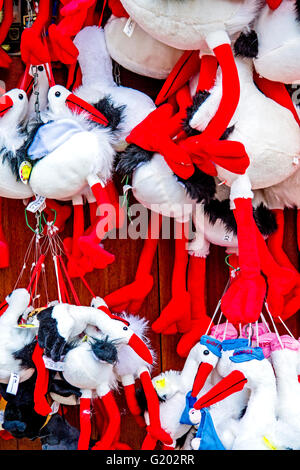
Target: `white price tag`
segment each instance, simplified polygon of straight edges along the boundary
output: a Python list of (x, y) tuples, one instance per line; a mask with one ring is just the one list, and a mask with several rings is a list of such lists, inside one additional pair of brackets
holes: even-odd
[(56, 414), (58, 412), (60, 404), (56, 401), (54, 401), (51, 406), (52, 412), (51, 411), (50, 415)]
[(46, 199), (45, 197), (36, 195), (36, 199), (27, 205), (26, 210), (32, 213), (36, 213), (39, 209), (41, 211), (45, 209), (46, 205), (45, 201)]
[(64, 363), (60, 361), (58, 361), (56, 362), (46, 356), (43, 356), (43, 358), (46, 368), (51, 370), (58, 371), (63, 371), (64, 369)]
[(129, 17), (124, 27), (123, 32), (130, 38), (132, 35), (134, 31), (136, 24), (136, 22), (130, 17)]
[(230, 233), (226, 232), (223, 237), (223, 241), (228, 242), (228, 243), (232, 242), (233, 238), (233, 234), (232, 232)]
[(10, 377), (6, 390), (6, 392), (12, 394), (12, 395), (16, 395), (17, 394), (20, 377), (17, 373), (11, 373)]

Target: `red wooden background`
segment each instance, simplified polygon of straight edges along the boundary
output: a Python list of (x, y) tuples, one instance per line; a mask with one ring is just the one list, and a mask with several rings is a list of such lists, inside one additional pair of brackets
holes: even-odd
[[(23, 201), (3, 200), (3, 223), (4, 231), (10, 246), (11, 254), (10, 268), (0, 270), (0, 303), (13, 288), (23, 263), (23, 258), (32, 234), (25, 222)], [(103, 271), (97, 270), (85, 277), (96, 294), (102, 296), (132, 281), (134, 276), (143, 240), (121, 240), (106, 240), (105, 245), (106, 249), (116, 255), (116, 261)], [(140, 313), (152, 322), (168, 302), (171, 296), (170, 287), (174, 245), (172, 240), (161, 240), (153, 268), (154, 286)], [(208, 259), (207, 270), (207, 306), (209, 314), (213, 312), (226, 284), (228, 277), (228, 271), (225, 261), (225, 253), (223, 249), (213, 246)], [(173, 368), (180, 370), (184, 361), (176, 353), (177, 336), (163, 336), (150, 333), (153, 346), (157, 354), (158, 361), (154, 373)], [(135, 449), (139, 449), (145, 432), (138, 427), (134, 420), (128, 413), (121, 393), (118, 397), (122, 414), (122, 426), (121, 439)], [(133, 87), (145, 92), (154, 98), (159, 90), (162, 82), (138, 76), (121, 69), (121, 81), (123, 85)], [(298, 268), (298, 255), (296, 241), (296, 212), (290, 209), (286, 214), (285, 249), (294, 265)], [(20, 58), (15, 57), (9, 71), (1, 71), (0, 79), (5, 80), (7, 90), (16, 86), (24, 68)], [(0, 449), (31, 450), (40, 448), (40, 440), (31, 441), (27, 439), (5, 441), (0, 439)], [(56, 286), (53, 268), (50, 268), (47, 275), (49, 293), (51, 299), (56, 299)], [(90, 303), (90, 295), (80, 281), (74, 281), (80, 299), (85, 305)], [(68, 407), (67, 415), (72, 423), (78, 424), (78, 407)], [(299, 320), (296, 316), (289, 320), (288, 325), (297, 337), (299, 336)], [(65, 70), (59, 69), (54, 72), (57, 83), (65, 84)], [(72, 231), (72, 217), (66, 225), (63, 235), (70, 235)]]

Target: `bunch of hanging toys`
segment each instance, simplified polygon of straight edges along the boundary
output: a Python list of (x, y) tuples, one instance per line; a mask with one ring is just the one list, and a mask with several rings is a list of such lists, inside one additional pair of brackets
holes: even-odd
[[(120, 426), (129, 413), (143, 437), (140, 450), (300, 450), (300, 341), (287, 320), (298, 315), (300, 294), (300, 274), (283, 249), (285, 228), (284, 208), (297, 208), (297, 243), (300, 251), (300, 192), (298, 175), (300, 152), (300, 114), (295, 92), (300, 81), (300, 0), (46, 0), (19, 2), (0, 0), (0, 75), (7, 76), (14, 66), (10, 32), (21, 14), (19, 51), (23, 68), (15, 89), (0, 91), (0, 198), (23, 200), (25, 232), (32, 235), (26, 252), (19, 255), (23, 263), (14, 285), (1, 292), (0, 317), (0, 439), (40, 439), (43, 450), (131, 450)], [(107, 236), (121, 229), (130, 216), (129, 191), (150, 216), (146, 236), (132, 282), (104, 296), (99, 282), (96, 293), (85, 276), (97, 279), (98, 273), (119, 260), (105, 248)], [(140, 317), (140, 310), (154, 286), (152, 268), (165, 219), (174, 222), (174, 254), (171, 278), (171, 298), (152, 324), (153, 312)], [(225, 248), (228, 281), (211, 317), (206, 307), (207, 265), (211, 244)], [(174, 356), (184, 358), (183, 370), (166, 370), (157, 374), (158, 358), (150, 339), (158, 335), (180, 335)], [(142, 91), (121, 85), (120, 68), (148, 79), (164, 81), (155, 101)], [(0, 220), (0, 269), (10, 268), (10, 250)], [(66, 409), (79, 414), (79, 429), (70, 422)], [(55, 83), (58, 68), (65, 73), (65, 86)], [(89, 302), (81, 301), (82, 288), (88, 293)], [(127, 413), (124, 417), (119, 393), (126, 404)], [(116, 235), (113, 247), (121, 243)], [(121, 182), (123, 195), (117, 188)]]

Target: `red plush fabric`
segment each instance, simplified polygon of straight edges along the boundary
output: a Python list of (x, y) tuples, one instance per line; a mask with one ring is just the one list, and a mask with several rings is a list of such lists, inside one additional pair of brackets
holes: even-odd
[(200, 60), (198, 51), (186, 51), (179, 59), (170, 73), (158, 95), (154, 103), (158, 106), (165, 102), (169, 97), (173, 95), (181, 88), (188, 83), (189, 79), (199, 71), (201, 61)]
[[(2, 11), (4, 12), (2, 21), (0, 27), (0, 45), (3, 43), (8, 33), (10, 27), (13, 21), (13, 0), (4, 0), (3, 5), (4, 10)], [(11, 59), (7, 53), (0, 47), (0, 67), (7, 68), (8, 68), (11, 63)]]
[(209, 91), (213, 86), (215, 81), (217, 70), (218, 65), (216, 57), (211, 55), (204, 55), (201, 59), (201, 64), (199, 78), (198, 82), (197, 91)]
[(151, 274), (151, 270), (158, 243), (162, 220), (160, 215), (149, 222), (147, 238), (145, 239), (143, 249), (140, 258), (134, 282), (115, 291), (104, 297), (104, 300), (111, 309), (117, 312), (121, 312), (125, 310), (131, 313), (137, 313), (140, 309), (146, 297), (153, 287), (153, 278)]
[(80, 401), (80, 435), (78, 443), (78, 450), (88, 450), (90, 441), (91, 431), (91, 412), (90, 408), (91, 404), (91, 398), (81, 398)]
[(157, 333), (170, 334), (174, 334), (174, 326), (176, 326), (176, 331), (182, 333), (190, 332), (191, 326), (191, 302), (190, 295), (186, 288), (186, 274), (188, 262), (188, 255), (187, 246), (188, 240), (186, 232), (188, 227), (176, 221), (175, 224), (175, 254), (172, 278), (172, 297), (168, 305), (164, 308), (159, 317), (152, 325), (152, 329)]
[(34, 396), (34, 402), (35, 404), (34, 409), (39, 415), (46, 416), (53, 411), (52, 410), (47, 401), (45, 396), (48, 390), (49, 371), (46, 369), (43, 358), (43, 349), (36, 342), (36, 345), (32, 357), (34, 363), (37, 371), (37, 376), (35, 385)]
[(278, 8), (282, 2), (282, 0), (266, 0), (267, 3), (270, 8), (270, 9), (274, 10)]
[(260, 260), (257, 243), (256, 226), (253, 216), (252, 199), (237, 198), (234, 202), (236, 207), (233, 212), (237, 223), (237, 231), (239, 252), (240, 272), (231, 282), (229, 288), (222, 298), (222, 310), (228, 321), (234, 324), (243, 323), (251, 323), (257, 321), (261, 312), (266, 291), (266, 287), (264, 279), (260, 273)]
[(100, 439), (94, 446), (92, 449), (95, 450), (109, 450), (119, 433), (120, 425), (121, 421), (120, 412), (115, 400), (114, 396), (112, 392), (108, 392), (107, 394), (101, 397), (103, 403), (108, 417), (108, 425)]
[(168, 433), (161, 428), (160, 417), (159, 402), (157, 394), (153, 386), (152, 381), (150, 375), (148, 371), (143, 371), (140, 376), (141, 383), (144, 390), (147, 402), (149, 417), (150, 424), (147, 428), (147, 432), (152, 438), (167, 444), (172, 444), (172, 439)]
[(177, 346), (177, 353), (182, 357), (187, 357), (191, 349), (200, 339), (202, 335), (206, 333), (208, 327), (212, 319), (207, 315), (206, 306), (206, 258), (204, 257), (190, 256), (188, 270), (188, 289), (191, 299), (191, 328), (189, 332), (183, 334)]
[(113, 15), (117, 17), (124, 17), (128, 18), (129, 16), (128, 14), (121, 3), (121, 1), (119, 0), (109, 0), (108, 3), (109, 7), (112, 12)]
[(137, 401), (135, 387), (135, 383), (124, 386), (124, 388), (125, 396), (128, 407), (131, 414), (135, 416), (138, 416), (142, 414), (142, 412), (139, 405)]
[(259, 89), (268, 97), (272, 99), (282, 106), (283, 106), (290, 110), (299, 126), (300, 126), (300, 120), (293, 102), (291, 97), (287, 89), (283, 83), (271, 81), (265, 78), (260, 76), (254, 71), (254, 80)]
[(39, 4), (39, 11), (37, 15), (36, 19), (34, 23), (30, 28), (26, 28), (23, 32), (21, 36), (21, 42), (20, 47), (22, 60), (27, 64), (37, 65), (51, 62), (49, 51), (47, 45), (42, 36), (45, 27), (50, 20), (50, 0), (45, 0)]
[(2, 209), (3, 201), (1, 197), (0, 199), (0, 268), (7, 268), (9, 265), (9, 247), (4, 234), (2, 224)]
[(271, 254), (279, 265), (286, 267), (290, 269), (295, 269), (294, 265), (291, 262), (286, 254), (283, 249), (284, 225), (284, 211), (280, 209), (276, 209), (272, 211), (276, 217), (277, 229), (274, 233), (269, 236), (267, 240), (267, 245), (269, 249)]

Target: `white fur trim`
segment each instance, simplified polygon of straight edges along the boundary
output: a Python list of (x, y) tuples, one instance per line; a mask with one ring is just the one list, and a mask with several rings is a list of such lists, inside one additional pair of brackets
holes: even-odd
[(135, 383), (134, 377), (130, 374), (129, 374), (122, 376), (122, 385), (125, 387), (131, 385)]
[(230, 201), (234, 202), (233, 201), (238, 198), (253, 199), (254, 194), (253, 193), (251, 189), (251, 183), (249, 177), (245, 174), (240, 176), (233, 182), (231, 186), (230, 197)]
[(206, 36), (206, 42), (211, 49), (213, 50), (217, 47), (224, 44), (231, 44), (230, 38), (226, 32), (221, 30), (222, 31), (218, 31), (210, 33)]

